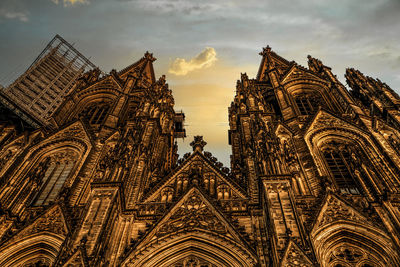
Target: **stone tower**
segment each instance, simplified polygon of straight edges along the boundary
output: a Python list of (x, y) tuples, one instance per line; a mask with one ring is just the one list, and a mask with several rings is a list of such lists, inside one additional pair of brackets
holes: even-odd
[(228, 111), (230, 124), (229, 139), (232, 146), (232, 171), (237, 179), (245, 186), (250, 202), (262, 215), (260, 219), (265, 226), (266, 233), (256, 238), (266, 244), (258, 247), (266, 253), (265, 264), (275, 266), (399, 266), (400, 224), (399, 195), (400, 167), (399, 132), (400, 98), (389, 86), (352, 69), (346, 70), (346, 80), (352, 89), (350, 93), (320, 60), (308, 56), (308, 68), (286, 60), (272, 51), (268, 46), (260, 53), (262, 60), (256, 79), (250, 79), (243, 73), (237, 84), (236, 96)]
[(389, 86), (352, 69), (347, 70), (346, 79), (352, 90), (348, 91), (322, 62), (309, 56), (309, 68), (285, 60), (267, 47), (261, 52), (262, 60), (256, 79), (249, 79), (245, 73), (237, 83), (236, 95), (229, 109), (229, 142), (232, 147), (231, 168), (226, 168), (209, 152), (205, 151), (206, 141), (197, 135), (191, 144), (193, 151), (178, 159), (176, 139), (185, 136), (183, 124), (184, 114), (175, 112), (173, 95), (163, 76), (157, 80), (153, 68), (154, 57), (148, 52), (140, 60), (124, 69), (103, 75), (96, 69), (85, 73), (75, 82), (58, 109), (51, 115), (46, 128), (18, 130), (15, 116), (0, 123), (0, 266), (204, 266), (318, 266), (337, 267), (400, 266), (400, 260), (400, 151), (400, 98)]

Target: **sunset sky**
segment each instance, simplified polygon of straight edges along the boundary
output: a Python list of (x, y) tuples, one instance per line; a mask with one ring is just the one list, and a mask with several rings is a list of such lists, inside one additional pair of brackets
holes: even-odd
[(223, 1), (151, 0), (0, 0), (0, 83), (5, 85), (28, 67), (45, 46), (58, 33), (104, 71), (108, 72), (114, 68), (119, 70), (141, 58), (146, 50), (152, 52), (157, 59), (154, 65), (157, 78), (164, 73), (175, 97), (176, 110), (183, 110), (186, 115), (187, 138), (179, 144), (181, 154), (191, 150), (189, 144), (195, 135), (203, 135), (207, 144), (206, 149), (214, 154), (225, 166), (229, 166), (229, 156), (231, 152), (227, 136), (227, 109), (234, 96), (236, 81), (242, 72), (247, 72), (250, 77), (255, 77), (261, 58), (258, 54), (267, 43), (281, 56), (305, 66), (308, 54), (321, 59), (344, 82), (345, 67), (353, 67), (370, 76), (380, 78), (399, 93), (400, 85), (400, 0), (301, 0), (259, 1), (227, 0)]

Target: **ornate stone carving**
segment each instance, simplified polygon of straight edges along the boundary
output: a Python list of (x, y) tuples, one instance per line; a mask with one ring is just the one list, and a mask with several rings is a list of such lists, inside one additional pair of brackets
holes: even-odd
[(315, 228), (316, 229), (330, 223), (341, 220), (348, 221), (352, 221), (356, 223), (370, 224), (367, 219), (362, 216), (352, 208), (351, 208), (346, 204), (334, 196), (330, 195), (327, 200), (322, 209)]
[(309, 267), (314, 265), (299, 247), (292, 241), (290, 241), (283, 258), (281, 266), (290, 267)]
[(172, 264), (171, 267), (216, 267), (218, 266), (211, 263), (206, 260), (199, 257), (194, 256), (190, 255), (192, 256), (188, 256)]
[(202, 229), (220, 234), (224, 234), (227, 233), (226, 225), (218, 218), (216, 217), (214, 213), (210, 208), (196, 190), (194, 193), (187, 197), (183, 203), (178, 208), (170, 218), (168, 222), (161, 227), (157, 233), (157, 236), (163, 236), (180, 230), (191, 231), (195, 229)]
[(25, 234), (30, 234), (37, 233), (43, 231), (47, 231), (51, 232), (65, 236), (67, 235), (67, 232), (64, 218), (63, 217), (62, 212), (59, 206), (54, 206), (56, 207), (51, 208), (45, 215), (36, 220), (32, 226), (28, 228)]

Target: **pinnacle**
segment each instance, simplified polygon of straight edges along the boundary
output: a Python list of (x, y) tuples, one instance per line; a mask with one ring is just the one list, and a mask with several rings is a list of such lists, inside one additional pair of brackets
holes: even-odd
[(204, 147), (207, 143), (203, 140), (203, 136), (194, 136), (194, 141), (193, 141), (189, 144), (193, 147), (193, 151), (197, 151), (202, 152)]
[(152, 62), (153, 62), (157, 59), (154, 57), (153, 58), (153, 53), (149, 53), (147, 50), (145, 54), (144, 53), (144, 58)]
[(267, 54), (267, 53), (271, 52), (271, 48), (268, 44), (267, 46), (263, 48), (263, 51), (259, 53), (259, 55), (266, 56)]

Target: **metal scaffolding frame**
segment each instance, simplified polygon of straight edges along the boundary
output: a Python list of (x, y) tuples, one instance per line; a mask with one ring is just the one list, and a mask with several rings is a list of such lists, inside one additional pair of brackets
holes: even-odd
[(62, 102), (64, 98), (69, 92), (76, 80), (83, 73), (92, 69), (97, 68), (93, 63), (59, 35), (57, 34), (47, 45), (26, 71), (11, 84), (7, 87), (2, 89), (0, 93), (0, 102), (8, 106), (11, 104), (20, 110), (14, 112), (20, 114), (26, 114), (27, 116), (19, 116), (32, 118), (39, 123), (29, 123), (36, 128), (39, 125), (46, 126), (49, 122), (49, 118)]

